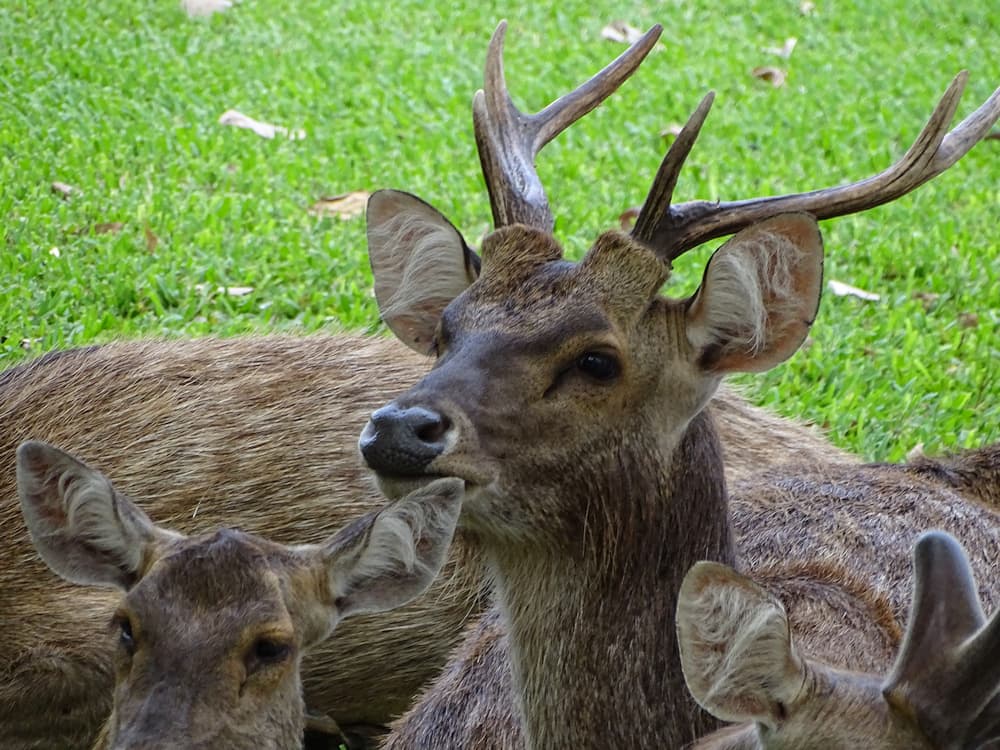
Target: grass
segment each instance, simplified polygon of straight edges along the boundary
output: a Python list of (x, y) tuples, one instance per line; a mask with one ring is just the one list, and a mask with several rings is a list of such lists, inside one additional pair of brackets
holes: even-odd
[[(40, 3), (0, 0), (0, 365), (7, 366), (51, 348), (136, 336), (188, 336), (345, 327), (378, 330), (365, 254), (364, 221), (315, 218), (306, 210), (319, 196), (388, 186), (410, 190), (437, 205), (476, 243), (491, 223), (471, 133), (470, 102), (496, 20), (508, 17), (507, 74), (516, 102), (535, 110), (608, 62), (621, 48), (599, 38), (602, 25), (619, 17), (638, 27), (664, 22), (664, 38), (636, 76), (613, 99), (547, 148), (538, 165), (557, 214), (557, 234), (575, 256), (627, 206), (640, 202), (664, 149), (660, 129), (687, 116), (705, 90), (716, 89), (717, 102), (678, 188), (678, 198), (736, 198), (814, 188), (872, 175), (904, 152), (956, 71), (968, 67), (972, 76), (958, 116), (965, 116), (1000, 84), (1000, 20), (994, 0), (877, 0), (866, 4), (815, 0), (815, 11), (803, 14), (799, 1), (620, 3), (574, 0), (555, 3), (350, 3), (310, 0), (289, 4), (246, 0), (225, 14), (199, 20), (188, 19), (173, 0), (140, 4), (118, 0)], [(824, 425), (836, 443), (873, 459), (898, 459), (919, 442), (934, 450), (1000, 440), (1000, 142), (989, 140), (942, 177), (892, 205), (824, 224), (828, 276), (881, 294), (877, 303), (826, 295), (808, 347), (771, 374), (743, 379), (753, 398), (777, 411)], [(308, 132), (305, 140), (267, 139), (216, 122), (229, 108)], [(693, 290), (708, 254), (704, 248), (677, 265), (677, 294)], [(779, 65), (789, 72), (786, 85), (776, 89), (748, 75), (757, 65)], [(797, 37), (790, 61), (761, 51)], [(51, 190), (53, 180), (76, 188), (67, 200)], [(238, 298), (216, 290), (227, 285), (254, 287)]]

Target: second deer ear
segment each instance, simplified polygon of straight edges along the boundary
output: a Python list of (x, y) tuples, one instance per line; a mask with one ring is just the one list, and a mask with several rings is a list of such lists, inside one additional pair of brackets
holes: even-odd
[(413, 195), (395, 190), (380, 190), (369, 198), (366, 215), (369, 256), (374, 278), (374, 291), (382, 319), (403, 343), (422, 354), (430, 354), (434, 334), (443, 309), (479, 276), (480, 259), (468, 246), (459, 232), (439, 211)]
[(702, 284), (688, 308), (687, 337), (698, 353), (699, 363), (704, 370), (721, 374), (738, 371), (764, 371), (787, 359), (804, 341), (817, 312), (822, 286), (823, 249), (821, 236), (815, 218), (805, 213), (778, 215), (741, 231), (719, 248), (709, 261)]
[(726, 566), (710, 562), (698, 562), (686, 575), (679, 594), (676, 623), (682, 668), (688, 688), (699, 705), (718, 718), (735, 722), (754, 721), (774, 727), (784, 713), (783, 709), (798, 693), (805, 677), (804, 663), (791, 642), (789, 624), (783, 607), (777, 599), (754, 582)]
[(317, 562), (326, 569), (337, 618), (364, 613), (386, 611), (403, 605), (424, 591), (436, 577), (444, 563), (460, 514), (464, 482), (455, 478), (443, 478), (415, 491), (377, 512), (364, 516), (343, 529), (321, 546)]
[(30, 441), (22, 444), (17, 451), (17, 486), (23, 514), (33, 543), (42, 558), (53, 571), (70, 582), (115, 587), (127, 590), (138, 581), (162, 544), (179, 537), (174, 533), (155, 526), (148, 516), (130, 500), (116, 490), (105, 476), (63, 451), (41, 442)]

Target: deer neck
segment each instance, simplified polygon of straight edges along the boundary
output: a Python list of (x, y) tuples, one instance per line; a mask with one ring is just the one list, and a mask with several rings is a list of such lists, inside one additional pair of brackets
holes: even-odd
[(605, 475), (575, 486), (575, 502), (586, 501), (588, 522), (580, 530), (577, 549), (537, 552), (497, 547), (489, 551), (497, 581), (497, 597), (509, 628), (513, 672), (529, 749), (575, 749), (621, 747), (678, 747), (717, 725), (693, 703), (684, 684), (675, 637), (676, 598), (683, 576), (695, 561), (709, 559), (732, 564), (736, 553), (728, 519), (721, 452), (709, 418), (704, 412), (693, 420), (668, 466), (633, 467), (620, 450), (603, 469)]

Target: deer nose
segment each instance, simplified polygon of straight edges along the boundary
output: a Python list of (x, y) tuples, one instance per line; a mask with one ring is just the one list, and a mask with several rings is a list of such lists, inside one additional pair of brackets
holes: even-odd
[(429, 463), (444, 451), (446, 435), (451, 426), (450, 420), (437, 412), (420, 407), (401, 408), (393, 403), (376, 410), (360, 435), (359, 446), (362, 454), (369, 467), (380, 474), (399, 476), (421, 475)]

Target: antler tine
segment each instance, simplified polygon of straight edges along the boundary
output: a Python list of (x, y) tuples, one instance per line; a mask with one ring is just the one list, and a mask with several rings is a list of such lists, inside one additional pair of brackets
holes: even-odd
[[(961, 71), (951, 83), (925, 126), (911, 147), (899, 161), (878, 175), (847, 185), (790, 195), (725, 202), (694, 201), (674, 206), (664, 205), (642, 227), (643, 235), (632, 233), (671, 261), (688, 250), (710, 239), (728, 235), (775, 214), (788, 211), (807, 211), (822, 220), (865, 210), (894, 200), (910, 192), (952, 166), (984, 137), (1000, 116), (1000, 89), (996, 90), (987, 101), (949, 133), (947, 128), (955, 113), (968, 76), (967, 71)], [(666, 171), (674, 182), (677, 176), (662, 167), (658, 176)], [(649, 195), (659, 195), (656, 183)], [(665, 163), (672, 156), (668, 151)]]
[(660, 166), (631, 233), (633, 237), (643, 242), (652, 243), (655, 237), (660, 217), (669, 215), (671, 200), (682, 168), (698, 136), (714, 100), (715, 93), (711, 90), (702, 100), (698, 107), (685, 124), (670, 147)]
[(476, 93), (473, 103), (474, 128), (482, 169), (489, 193), (495, 226), (499, 227), (520, 222), (551, 232), (554, 221), (548, 202), (534, 166), (535, 157), (544, 146), (561, 132), (595, 108), (619, 87), (638, 67), (659, 38), (663, 27), (655, 25), (613, 62), (575, 90), (561, 97), (536, 114), (523, 114), (514, 105), (508, 93), (503, 70), (503, 44), (507, 22), (501, 21), (490, 42), (484, 77), (484, 89)]

